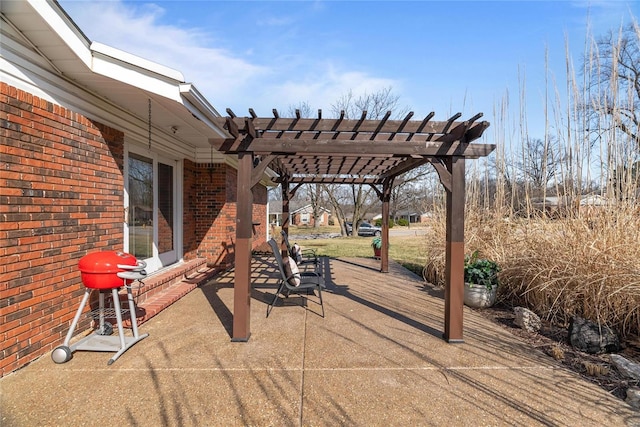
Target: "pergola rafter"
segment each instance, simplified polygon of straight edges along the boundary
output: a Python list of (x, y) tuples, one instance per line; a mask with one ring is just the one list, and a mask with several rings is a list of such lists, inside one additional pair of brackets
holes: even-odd
[(450, 342), (462, 342), (462, 304), (463, 296), (465, 160), (487, 156), (495, 149), (495, 145), (471, 143), (482, 136), (490, 123), (480, 120), (481, 113), (465, 121), (459, 121), (460, 112), (443, 121), (433, 121), (434, 113), (430, 113), (423, 120), (412, 120), (413, 111), (400, 120), (391, 120), (391, 111), (378, 120), (368, 120), (366, 111), (357, 119), (347, 118), (343, 110), (335, 119), (323, 119), (319, 109), (317, 118), (303, 118), (297, 109), (293, 118), (282, 118), (274, 108), (272, 117), (258, 117), (253, 109), (249, 109), (249, 117), (238, 117), (232, 110), (227, 109), (228, 116), (216, 119), (217, 124), (228, 132), (228, 137), (211, 139), (211, 145), (221, 153), (238, 155), (238, 213), (236, 235), (236, 271), (234, 295), (233, 341), (245, 341), (249, 339), (250, 282), (252, 209), (251, 188), (258, 183), (268, 167), (279, 176), (273, 180), (283, 187), (283, 228), (288, 231), (288, 202), (293, 192), (303, 184), (367, 184), (373, 187), (382, 202), (383, 221), (381, 271), (388, 272), (388, 225), (389, 201), (394, 178), (426, 163), (432, 163), (447, 193), (446, 277), (445, 298), (445, 325), (444, 338)]

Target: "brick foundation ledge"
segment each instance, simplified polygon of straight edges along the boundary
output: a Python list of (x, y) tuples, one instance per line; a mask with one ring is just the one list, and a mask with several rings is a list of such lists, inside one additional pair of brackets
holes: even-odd
[[(136, 313), (139, 326), (199, 286), (203, 284), (220, 272), (222, 268), (208, 267), (205, 259), (195, 259), (175, 266), (152, 275), (143, 280), (144, 284), (140, 289), (136, 289), (134, 284), (133, 296), (136, 302)], [(126, 302), (126, 291), (122, 290), (120, 297), (123, 308), (127, 307)], [(126, 328), (131, 326), (128, 314), (124, 314), (123, 319), (123, 324)]]

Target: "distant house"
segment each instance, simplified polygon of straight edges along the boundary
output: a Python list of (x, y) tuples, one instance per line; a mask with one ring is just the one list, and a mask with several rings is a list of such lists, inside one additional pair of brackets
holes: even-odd
[(309, 226), (323, 226), (329, 224), (330, 212), (328, 209), (320, 207), (319, 209), (319, 215), (317, 219), (317, 224), (314, 223), (313, 210), (311, 203), (306, 205), (292, 211), (291, 214), (291, 224), (298, 226), (304, 225)]
[[(395, 219), (396, 221), (402, 219), (407, 220), (410, 224), (416, 223), (420, 223), (429, 219), (430, 214), (426, 213), (420, 214), (422, 213), (408, 213), (398, 214)], [(372, 220), (375, 221), (381, 219), (383, 215), (379, 214), (373, 217)]]
[[(301, 206), (300, 202), (294, 202), (291, 202), (290, 211), (290, 225), (300, 226), (304, 225), (309, 226), (314, 226), (313, 213), (312, 205), (308, 203)], [(268, 205), (268, 220), (270, 225), (277, 226), (282, 226), (282, 200), (271, 200)], [(320, 207), (320, 215), (318, 219), (318, 226), (328, 225), (331, 213), (328, 209)]]
[(272, 200), (268, 202), (268, 224), (275, 226), (282, 226), (282, 200)]
[(606, 205), (609, 203), (608, 199), (600, 195), (582, 195), (573, 200), (566, 196), (551, 196), (543, 198), (538, 198), (532, 199), (532, 207), (539, 211), (545, 211), (548, 215), (555, 216), (560, 216), (570, 210), (592, 210)]
[(408, 222), (412, 224), (414, 223), (418, 223), (422, 222), (422, 214), (417, 212), (412, 212), (414, 213), (406, 213), (398, 215), (397, 219), (404, 219), (408, 221)]

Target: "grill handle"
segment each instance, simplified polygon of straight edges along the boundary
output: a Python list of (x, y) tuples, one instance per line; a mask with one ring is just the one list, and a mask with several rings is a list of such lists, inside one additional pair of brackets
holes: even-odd
[(118, 268), (123, 270), (127, 270), (140, 271), (145, 269), (147, 265), (145, 261), (139, 260), (138, 260), (136, 265), (117, 265)]

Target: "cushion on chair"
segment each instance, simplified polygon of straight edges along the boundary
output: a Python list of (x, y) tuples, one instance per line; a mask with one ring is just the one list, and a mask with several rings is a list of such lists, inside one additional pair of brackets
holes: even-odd
[(296, 243), (292, 246), (292, 256), (297, 264), (302, 262), (302, 250), (300, 246)]
[(301, 277), (298, 266), (294, 260), (290, 257), (286, 257), (283, 261), (283, 264), (285, 275), (289, 278), (288, 281), (291, 286), (298, 287), (301, 282)]

